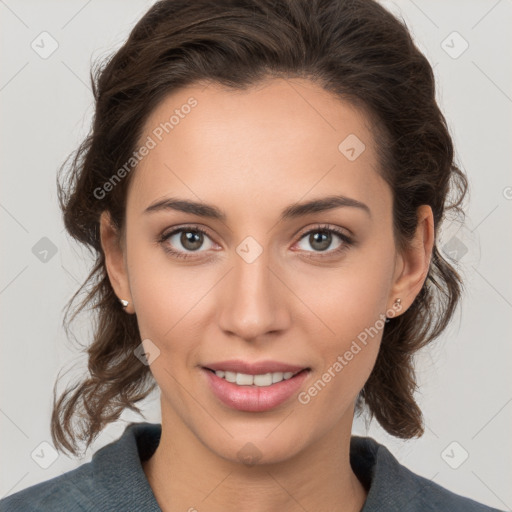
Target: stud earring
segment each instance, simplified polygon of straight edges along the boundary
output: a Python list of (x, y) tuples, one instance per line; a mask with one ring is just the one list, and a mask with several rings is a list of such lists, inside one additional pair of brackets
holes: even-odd
[[(390, 318), (392, 318), (396, 316), (396, 311), (395, 313), (394, 309), (391, 309), (386, 312), (388, 313), (392, 313), (392, 315), (390, 316), (386, 315), (386, 323), (389, 322)], [(399, 310), (401, 309), (401, 300), (400, 298), (396, 298), (394, 304), (392, 305), (397, 307), (395, 308)]]
[(119, 299), (119, 300), (121, 303), (123, 308), (125, 308), (129, 305), (129, 301), (123, 299)]

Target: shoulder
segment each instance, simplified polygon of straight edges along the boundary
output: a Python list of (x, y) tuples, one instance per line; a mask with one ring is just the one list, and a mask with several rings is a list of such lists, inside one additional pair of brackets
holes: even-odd
[(410, 508), (406, 509), (412, 512), (418, 511), (433, 512), (500, 512), (499, 510), (453, 492), (442, 486), (426, 478), (414, 473), (402, 465), (400, 469), (407, 483), (406, 495), (410, 502)]
[(71, 512), (80, 512), (97, 510), (97, 506), (93, 503), (91, 498), (95, 495), (91, 467), (91, 463), (87, 463), (75, 469), (56, 477), (29, 487), (0, 500), (0, 512), (34, 512), (64, 510)]
[(91, 461), (61, 475), (22, 490), (7, 497), (0, 501), (0, 512), (42, 512), (46, 511), (89, 512), (100, 510), (134, 510), (152, 512), (160, 510), (140, 462), (149, 458), (158, 445), (161, 432), (161, 424), (142, 423), (129, 423), (120, 438), (104, 446), (94, 453)]
[(404, 512), (503, 512), (498, 509), (487, 506), (469, 498), (457, 494), (428, 479), (413, 472), (399, 462), (387, 448), (370, 437), (352, 436), (351, 445), (351, 464), (355, 473), (368, 488), (368, 495), (362, 512), (391, 512), (397, 510)]

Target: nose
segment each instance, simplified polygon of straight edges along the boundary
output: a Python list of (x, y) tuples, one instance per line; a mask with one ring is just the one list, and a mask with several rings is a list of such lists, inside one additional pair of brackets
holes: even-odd
[(234, 254), (234, 265), (226, 277), (223, 285), (219, 288), (218, 306), (221, 310), (219, 314), (219, 321), (220, 327), (225, 333), (248, 341), (252, 341), (282, 332), (288, 328), (290, 324), (289, 300), (291, 292), (283, 282), (284, 278), (278, 270), (274, 270), (267, 251), (264, 250), (254, 261)]

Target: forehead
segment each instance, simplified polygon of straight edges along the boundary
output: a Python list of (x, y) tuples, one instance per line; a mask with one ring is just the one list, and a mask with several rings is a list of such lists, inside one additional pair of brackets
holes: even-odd
[(168, 194), (206, 202), (227, 203), (238, 207), (238, 213), (243, 214), (243, 205), (279, 205), (338, 192), (378, 207), (386, 208), (386, 184), (379, 175), (375, 143), (369, 120), (362, 111), (336, 97), (310, 81), (302, 79), (273, 79), (243, 91), (224, 88), (216, 84), (190, 86), (168, 94), (147, 119), (140, 141), (142, 145), (151, 139), (151, 148), (138, 164), (129, 191), (128, 204), (141, 211), (151, 202)]

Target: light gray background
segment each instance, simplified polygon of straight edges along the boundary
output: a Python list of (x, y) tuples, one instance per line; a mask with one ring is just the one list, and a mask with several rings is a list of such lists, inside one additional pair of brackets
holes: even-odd
[[(49, 430), (53, 384), (60, 369), (71, 370), (61, 381), (60, 390), (86, 367), (86, 360), (66, 338), (61, 323), (65, 304), (84, 279), (91, 263), (89, 255), (70, 242), (64, 231), (57, 202), (55, 180), (57, 168), (87, 133), (93, 111), (89, 77), (90, 61), (107, 56), (123, 42), (131, 28), (153, 2), (147, 0), (69, 1), (0, 0), (0, 30), (2, 61), (0, 72), (1, 136), (1, 181), (0, 208), (2, 256), (0, 296), (2, 354), (0, 372), (1, 483), (0, 498), (63, 473), (91, 459), (92, 453), (121, 435), (127, 421), (145, 421), (133, 413), (124, 414), (121, 421), (107, 427), (83, 458), (75, 461), (61, 454), (52, 462), (51, 439)], [(374, 421), (368, 430), (361, 419), (355, 420), (354, 433), (371, 436), (386, 445), (405, 466), (453, 491), (501, 509), (512, 510), (512, 442), (511, 319), (512, 307), (512, 239), (511, 235), (512, 181), (510, 166), (512, 95), (512, 0), (453, 1), (402, 0), (382, 3), (405, 19), (416, 40), (433, 65), (438, 82), (438, 97), (455, 141), (458, 162), (469, 177), (471, 189), (465, 226), (449, 222), (442, 231), (441, 244), (461, 263), (467, 291), (458, 314), (444, 335), (418, 357), (419, 401), (426, 419), (426, 433), (421, 439), (402, 441), (389, 436)], [(32, 249), (45, 236), (55, 245), (57, 252), (44, 263)], [(157, 392), (144, 403), (147, 421), (160, 422)], [(31, 47), (32, 41), (48, 51), (51, 40), (39, 34), (46, 30), (58, 43), (57, 50), (45, 60)], [(85, 345), (90, 333), (86, 317), (75, 324), (75, 335)], [(465, 41), (470, 45), (459, 57)], [(460, 465), (466, 451), (470, 456)]]

